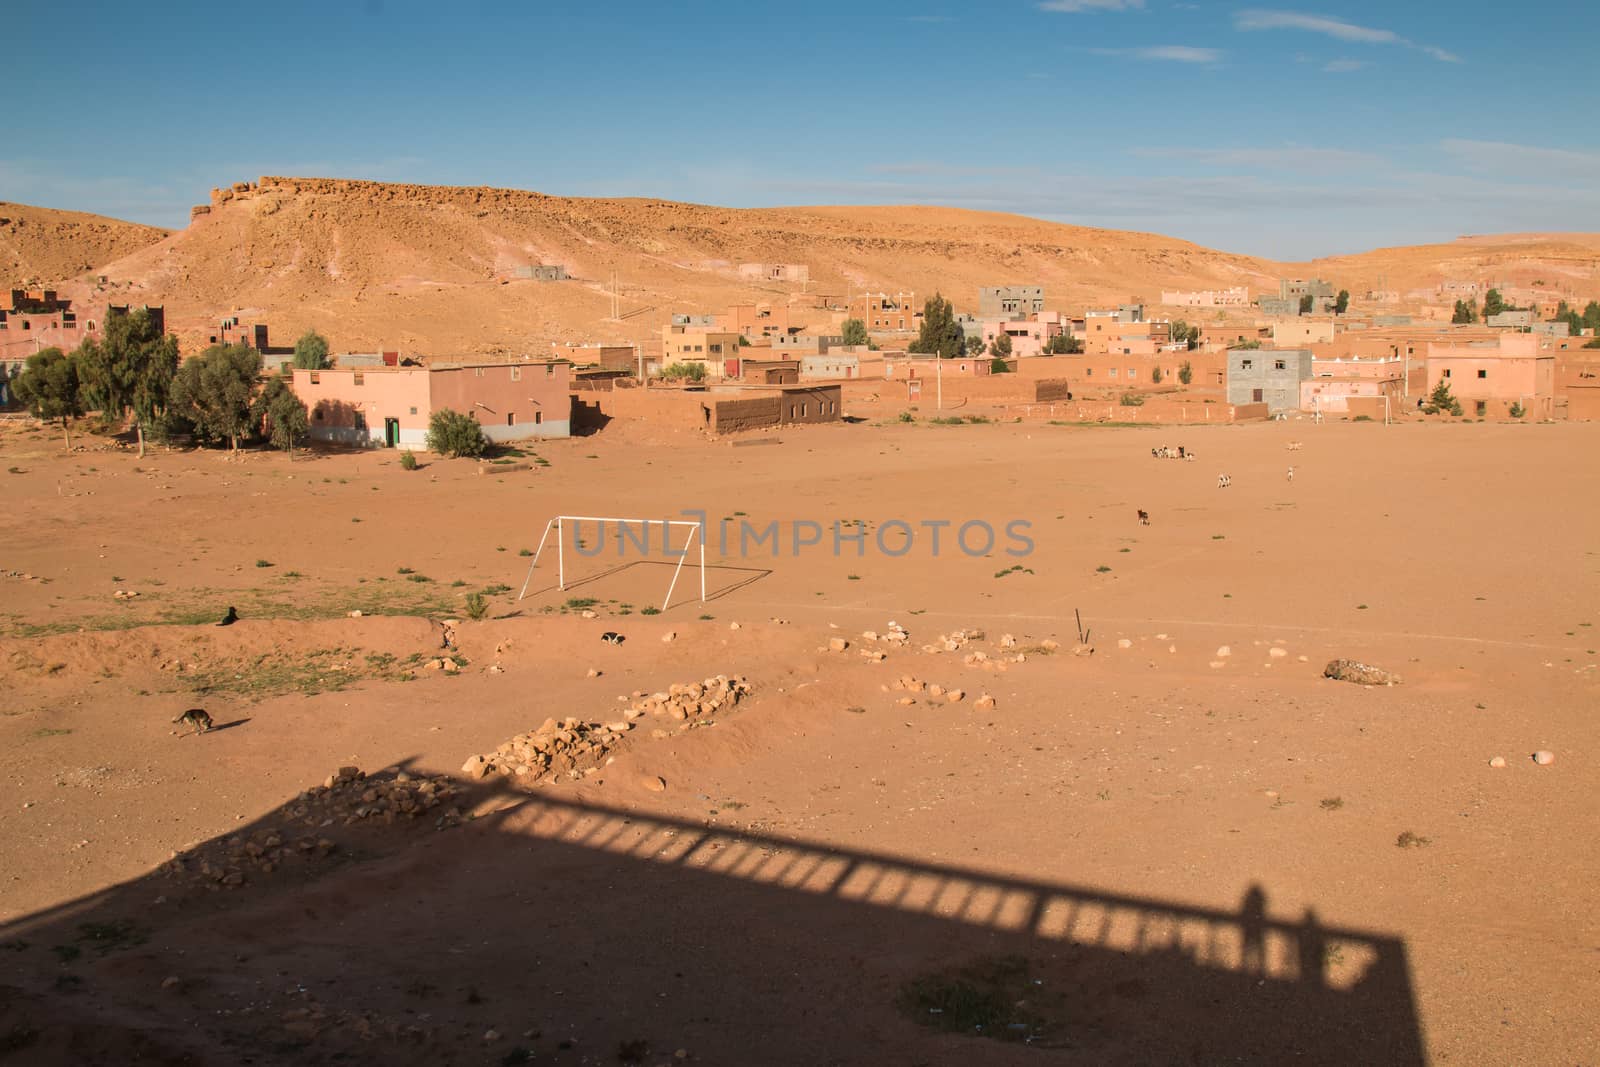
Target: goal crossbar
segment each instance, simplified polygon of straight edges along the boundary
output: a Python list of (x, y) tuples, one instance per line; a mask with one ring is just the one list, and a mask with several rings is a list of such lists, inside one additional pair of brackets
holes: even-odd
[(628, 524), (657, 525), (663, 528), (664, 545), (671, 527), (690, 527), (690, 534), (678, 558), (661, 611), (665, 611), (670, 604), (675, 587), (691, 548), (698, 540), (700, 581), (700, 601), (706, 601), (705, 539), (699, 522), (688, 520), (676, 520), (560, 515), (549, 519), (536, 550), (518, 600), (525, 598), (535, 570), (552, 530), (557, 534), (558, 589), (566, 590), (564, 562), (565, 524), (588, 522), (599, 524), (602, 532), (606, 523), (621, 525)]

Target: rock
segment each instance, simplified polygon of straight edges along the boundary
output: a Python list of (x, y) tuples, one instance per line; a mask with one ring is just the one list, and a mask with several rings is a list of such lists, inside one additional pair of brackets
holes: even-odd
[(168, 976), (161, 982), (161, 989), (168, 991), (174, 991), (179, 990), (182, 986), (182, 980), (176, 976)]
[(354, 618), (360, 618), (364, 616), (364, 614), (361, 610), (357, 609), (349, 612), (347, 617)]
[(1088, 656), (1093, 655), (1095, 650), (1092, 645), (1084, 642), (1081, 642), (1074, 645), (1072, 651), (1074, 656)]
[(649, 792), (663, 793), (667, 790), (667, 784), (665, 779), (659, 776), (646, 774), (640, 777), (640, 785)]
[(600, 670), (590, 667), (586, 673), (586, 677), (591, 678), (596, 678), (601, 676), (602, 672)]
[(1060, 647), (1058, 642), (1052, 639), (1047, 639), (1042, 641), (1040, 647), (1047, 651), (1055, 651)]
[(741, 624), (736, 621), (732, 621), (729, 626), (729, 630), (736, 631), (741, 629)]
[(492, 1029), (488, 1029), (483, 1035), (484, 1042), (494, 1042), (501, 1039), (501, 1035), (499, 1031)]
[(1348, 659), (1337, 659), (1328, 663), (1324, 670), (1324, 677), (1335, 680), (1346, 681), (1362, 685), (1381, 685), (1390, 686), (1400, 684), (1400, 676), (1379, 668)]
[(490, 768), (483, 756), (475, 755), (470, 757), (462, 767), (462, 773), (471, 778), (478, 779), (486, 777), (490, 772)]
[(855, 706), (850, 706), (845, 709), (848, 712), (854, 714), (865, 714), (867, 709), (862, 706), (857, 705)]
[(661, 639), (663, 643), (674, 642), (677, 636), (675, 631), (669, 631), (662, 635)]
[(590, 609), (585, 609), (580, 613), (582, 618), (587, 619), (594, 619), (598, 617), (597, 613)]
[(955, 688), (947, 691), (946, 696), (947, 701), (951, 703), (956, 703), (961, 701), (965, 698), (965, 694), (963, 690), (959, 688)]
[(1133, 643), (1130, 639), (1124, 638), (1118, 640), (1118, 649), (1128, 649), (1132, 647)]
[(1532, 758), (1535, 763), (1542, 766), (1547, 766), (1551, 764), (1555, 761), (1555, 757), (1554, 753), (1548, 750), (1540, 750), (1532, 754)]
[(868, 630), (862, 632), (862, 638), (869, 642), (877, 641), (879, 635), (874, 631)]
[(1495, 769), (1502, 769), (1506, 767), (1507, 762), (1503, 756), (1497, 756), (1490, 759), (1489, 766)]
[(904, 696), (898, 699), (897, 704), (904, 706), (914, 705), (916, 702), (915, 698), (908, 696)]
[(942, 686), (935, 684), (929, 684), (927, 687), (927, 694), (931, 697), (936, 698), (944, 696), (944, 690)]
[(837, 653), (845, 651), (849, 646), (849, 641), (841, 637), (830, 637), (828, 644), (829, 651)]
[(358, 767), (352, 766), (341, 766), (337, 773), (338, 778), (349, 780), (359, 780), (365, 777), (363, 773)]
[(1220, 669), (1226, 666), (1226, 660), (1212, 660), (1209, 665), (1213, 669)]
[(974, 710), (983, 711), (993, 711), (997, 706), (997, 701), (991, 696), (985, 693), (973, 702)]
[(1216, 652), (1216, 658), (1226, 658), (1232, 655), (1230, 646), (1224, 645), (1218, 648)]
[(1286, 649), (1276, 646), (1269, 649), (1269, 657), (1277, 659), (1288, 657), (1288, 653)]
[(1006, 633), (1001, 636), (1000, 643), (1003, 648), (1013, 648), (1016, 644), (1016, 639), (1012, 634)]

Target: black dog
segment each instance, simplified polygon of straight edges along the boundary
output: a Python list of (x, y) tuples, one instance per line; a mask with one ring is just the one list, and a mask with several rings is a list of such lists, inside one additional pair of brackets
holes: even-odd
[(621, 645), (625, 640), (624, 636), (616, 632), (608, 631), (601, 635), (601, 640), (609, 644), (616, 645)]
[(230, 606), (224, 618), (215, 625), (222, 626), (228, 626), (238, 621), (239, 615), (234, 607)]
[(1139, 525), (1146, 526), (1150, 525), (1149, 513), (1142, 509), (1137, 511)]

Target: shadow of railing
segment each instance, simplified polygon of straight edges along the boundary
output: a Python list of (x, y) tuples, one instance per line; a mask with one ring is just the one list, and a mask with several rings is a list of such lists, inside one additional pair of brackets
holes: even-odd
[[(1236, 909), (1212, 908), (945, 863), (518, 790), (495, 780), (474, 788), (465, 805), (487, 814), (463, 831), (425, 836), (414, 849), (348, 848), (369, 857), (273, 892), (202, 895), (196, 909), (178, 900), (163, 951), (186, 945), (185, 973), (225, 997), (297, 974), (302, 996), (317, 976), (374, 1028), (395, 975), (419, 974), (497, 1003), (562, 1004), (589, 1048), (630, 1038), (640, 1029), (692, 1043), (699, 1063), (1008, 1063), (1060, 1053), (1074, 1063), (1230, 1062), (1419, 1065), (1426, 1060), (1405, 945), (1392, 935), (1321, 922), (1311, 910), (1290, 920), (1272, 915), (1264, 888), (1249, 886)], [(1045, 1051), (927, 1031), (896, 1009), (899, 989), (920, 975), (996, 954), (1035, 960), (1038, 983), (1064, 993), (1072, 1011)], [(50, 1009), (99, 1026), (115, 1016), (164, 1048), (188, 1047), (208, 1034), (219, 1049), (237, 1041), (237, 1021), (219, 1009), (193, 1034), (196, 1004), (150, 1008), (145, 986), (118, 992), (115, 977), (133, 968), (95, 975), (101, 996)], [(147, 914), (162, 876), (155, 874), (0, 926), (0, 943), (68, 941), (71, 930)], [(469, 1008), (428, 1005), (440, 1028), (381, 1046), (385, 1063), (424, 1063), (480, 1046), (463, 1028), (483, 1025)], [(643, 1010), (681, 987), (698, 999), (669, 1021)], [(49, 988), (42, 973), (17, 1003), (41, 1012)], [(348, 1050), (366, 1058), (378, 1053), (369, 1032)], [(282, 826), (294, 801), (254, 825)], [(324, 1057), (345, 1046), (321, 1034), (316, 1047)], [(151, 1017), (129, 1025), (134, 1003)], [(306, 1049), (290, 1041), (284, 1063)]]

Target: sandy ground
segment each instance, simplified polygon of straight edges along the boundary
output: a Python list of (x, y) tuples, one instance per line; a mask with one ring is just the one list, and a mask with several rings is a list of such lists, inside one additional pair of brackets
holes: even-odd
[[(1594, 816), (1600, 749), (1600, 479), (1593, 426), (1288, 424), (1173, 431), (1006, 425), (845, 425), (794, 431), (755, 447), (614, 433), (539, 446), (547, 466), (495, 476), (442, 460), (405, 473), (394, 456), (61, 452), (58, 435), (0, 434), (0, 615), (0, 1061), (24, 1063), (1318, 1063), (1600, 1063), (1592, 1006), (1600, 993)], [(692, 730), (637, 728), (582, 780), (518, 789), (507, 779), (461, 783), (460, 819), (307, 820), (301, 793), (349, 764), (376, 776), (445, 774), (550, 716), (612, 721), (622, 696), (721, 673), (745, 674), (754, 695)], [(562, 592), (542, 559), (526, 600), (515, 599), (546, 520), (555, 513), (671, 517), (698, 507), (714, 521), (778, 522), (782, 552), (711, 545), (705, 605), (689, 568), (668, 611), (645, 616), (671, 577), (663, 559), (566, 553), (577, 587)], [(1018, 1043), (936, 1031), (905, 991), (968, 969), (1025, 971), (1024, 1008), (1047, 1021)], [(277, 831), (328, 839), (330, 847), (222, 889), (195, 867), (237, 838)], [(460, 673), (420, 669), (469, 592), (497, 587), (486, 619), (456, 627)], [(791, 547), (797, 523), (865, 522), (866, 548)], [(1354, 657), (1401, 673), (1401, 686), (1368, 689), (1319, 677), (1332, 657)], [(1001, 533), (989, 554), (966, 555), (950, 539), (970, 519)], [(858, 655), (893, 620), (911, 635), (880, 664)], [(203, 705), (224, 730), (183, 738), (169, 720)], [(966, 691), (959, 704), (894, 687), (904, 675)], [(1031, 554), (1006, 555), (1010, 521), (1026, 521)], [(1168, 442), (1196, 450), (1194, 464), (1150, 458)], [(938, 638), (975, 627), (986, 636), (947, 653)], [(593, 620), (560, 607), (576, 595), (595, 599)], [(950, 520), (935, 556), (922, 522)], [(1076, 656), (1078, 611), (1095, 652)], [(902, 556), (895, 519), (917, 533)], [(211, 625), (231, 603), (242, 621)]]

